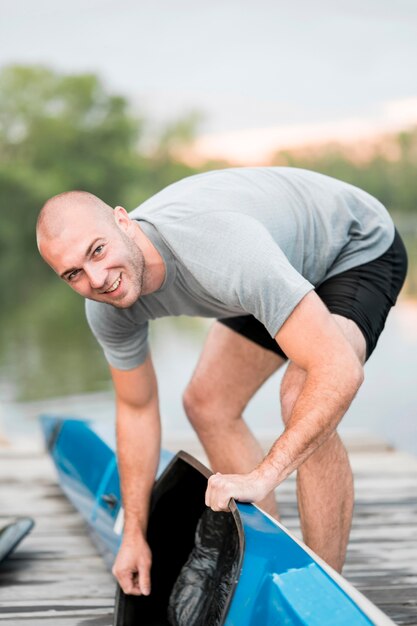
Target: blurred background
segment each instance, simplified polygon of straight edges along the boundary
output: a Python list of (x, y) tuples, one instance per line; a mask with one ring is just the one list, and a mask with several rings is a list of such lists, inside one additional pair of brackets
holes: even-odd
[[(417, 54), (417, 5), (413, 0), (317, 1), (243, 0), (75, 0), (59, 3), (53, 0), (0, 0), (0, 278), (3, 285), (0, 312), (0, 434), (6, 442), (37, 440), (37, 415), (46, 412), (114, 420), (113, 396), (106, 363), (87, 326), (81, 301), (39, 258), (33, 233), (39, 209), (49, 196), (71, 189), (89, 190), (111, 205), (122, 204), (129, 211), (170, 182), (201, 171), (232, 166), (283, 165), (309, 168), (358, 185), (385, 203), (405, 240), (410, 258), (409, 277), (376, 351), (366, 367), (366, 381), (343, 423), (342, 429), (373, 433), (399, 448), (417, 454), (417, 82), (415, 69)], [(164, 434), (187, 438), (191, 432), (181, 407), (181, 392), (192, 372), (211, 321), (179, 318), (157, 321), (151, 327), (151, 344), (159, 378)], [(282, 429), (278, 405), (279, 373), (268, 382), (248, 408), (247, 417), (255, 432), (277, 436)]]

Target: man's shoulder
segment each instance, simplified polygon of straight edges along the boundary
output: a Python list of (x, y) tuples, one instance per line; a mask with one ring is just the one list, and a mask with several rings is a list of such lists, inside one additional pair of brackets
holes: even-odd
[(102, 349), (109, 364), (115, 368), (122, 370), (132, 369), (144, 362), (148, 349), (147, 344), (148, 326), (146, 321), (141, 323), (135, 319), (130, 309), (118, 309), (110, 305), (86, 299), (85, 306), (87, 320), (92, 332)]
[(112, 306), (102, 302), (98, 302), (90, 299), (85, 299), (85, 309), (86, 315), (88, 319), (103, 318), (110, 318), (113, 316), (118, 317), (118, 310), (113, 307)]
[(139, 321), (132, 307), (128, 309), (123, 309), (117, 308), (109, 304), (87, 299), (85, 301), (85, 311), (88, 322), (93, 331), (95, 330), (98, 332), (108, 329), (123, 329), (132, 328), (132, 326), (137, 326)]

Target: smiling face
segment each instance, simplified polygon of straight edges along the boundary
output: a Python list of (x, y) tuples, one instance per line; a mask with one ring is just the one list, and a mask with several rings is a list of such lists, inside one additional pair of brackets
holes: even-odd
[(107, 303), (119, 308), (128, 308), (142, 295), (145, 269), (145, 260), (142, 252), (136, 241), (136, 223), (131, 220), (125, 210), (118, 206), (114, 210), (94, 196), (83, 192), (70, 192), (49, 200), (42, 210), (37, 229), (38, 245), (41, 255), (60, 277), (64, 280), (78, 293), (86, 298)]

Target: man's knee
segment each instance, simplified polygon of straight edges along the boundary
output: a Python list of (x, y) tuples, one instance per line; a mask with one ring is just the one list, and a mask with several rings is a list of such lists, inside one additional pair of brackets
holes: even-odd
[(183, 394), (183, 406), (186, 414), (190, 422), (197, 430), (224, 427), (227, 423), (235, 420), (241, 416), (242, 408), (238, 406), (231, 396), (224, 397), (215, 389), (203, 381), (198, 382), (191, 380)]
[(191, 381), (185, 390), (183, 396), (183, 406), (186, 414), (190, 422), (197, 428), (210, 424), (210, 422), (215, 416), (215, 411), (213, 394), (204, 387), (194, 383)]

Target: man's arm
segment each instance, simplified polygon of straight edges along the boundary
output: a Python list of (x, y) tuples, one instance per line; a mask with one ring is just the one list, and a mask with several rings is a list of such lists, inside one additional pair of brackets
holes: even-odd
[(304, 297), (280, 329), (275, 338), (289, 358), (306, 372), (305, 384), (295, 404), (284, 433), (279, 437), (262, 463), (249, 474), (241, 475), (214, 475), (209, 480), (205, 503), (215, 510), (226, 510), (231, 497), (243, 501), (260, 501), (305, 461), (333, 432), (352, 401), (363, 380), (363, 368), (353, 349), (316, 293), (312, 292)]
[(156, 379), (150, 356), (148, 356), (145, 363), (132, 370), (124, 371), (110, 368), (116, 393), (118, 462), (124, 510), (124, 528), (122, 544), (114, 564), (113, 572), (125, 593), (137, 595), (148, 595), (150, 591), (150, 570), (152, 556), (146, 540), (146, 535), (149, 510), (150, 497), (159, 461), (161, 433)]

